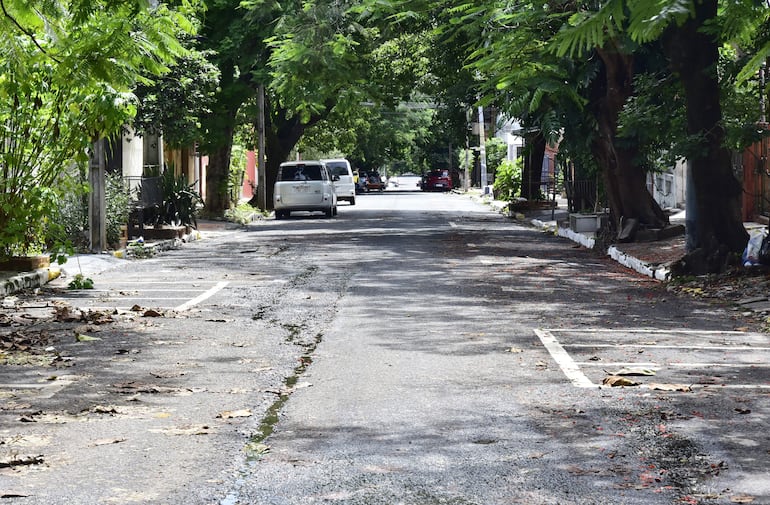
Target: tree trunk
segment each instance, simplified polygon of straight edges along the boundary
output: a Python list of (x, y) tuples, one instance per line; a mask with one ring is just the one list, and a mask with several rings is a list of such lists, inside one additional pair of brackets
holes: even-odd
[(673, 71), (677, 73), (682, 82), (686, 101), (688, 134), (700, 137), (702, 144), (701, 155), (690, 159), (696, 203), (696, 228), (694, 248), (680, 266), (688, 273), (702, 273), (717, 272), (725, 268), (728, 252), (741, 253), (746, 245), (749, 236), (743, 225), (741, 211), (742, 186), (733, 173), (730, 152), (724, 145), (725, 134), (721, 124), (722, 119), (717, 64), (719, 56), (719, 43), (715, 36), (701, 32), (707, 21), (717, 19), (717, 0), (703, 0), (694, 3), (695, 16), (680, 27), (671, 27), (666, 35), (664, 47)]
[(526, 144), (522, 174), (521, 196), (529, 200), (533, 200), (541, 197), (540, 192), (542, 181), (542, 168), (546, 145), (546, 140), (541, 130), (531, 134), (525, 134)]
[(327, 101), (325, 110), (312, 116), (308, 122), (303, 123), (297, 114), (293, 115), (273, 100), (266, 96), (265, 100), (266, 116), (265, 134), (266, 160), (265, 165), (266, 175), (266, 204), (268, 209), (273, 209), (274, 186), (280, 164), (285, 161), (304, 133), (306, 129), (325, 118), (334, 106), (334, 101)]
[[(618, 231), (622, 230), (624, 223), (634, 222), (643, 227), (662, 228), (668, 224), (668, 218), (646, 188), (646, 171), (635, 163), (639, 151), (632, 145), (624, 145), (617, 142), (617, 126), (619, 114), (627, 100), (633, 92), (633, 56), (621, 52), (610, 44), (596, 51), (603, 62), (603, 70), (592, 87), (591, 100), (598, 127), (597, 136), (591, 146), (592, 151), (603, 173), (603, 178), (611, 216), (611, 222)], [(621, 240), (633, 240), (633, 233), (621, 236)]]
[(233, 138), (235, 117), (233, 113), (232, 120), (223, 127), (221, 142), (209, 152), (209, 161), (206, 172), (205, 211), (208, 216), (221, 216), (230, 208), (231, 204), (228, 188), (230, 161)]
[(242, 104), (253, 94), (254, 90), (243, 81), (235, 77), (236, 73), (232, 62), (227, 61), (219, 63), (222, 77), (216, 103), (212, 108), (213, 112), (204, 119), (204, 126), (209, 133), (200, 149), (209, 156), (209, 161), (206, 171), (206, 185), (204, 199), (205, 206), (204, 213), (213, 217), (222, 217), (232, 204), (228, 188), (230, 169), (230, 161), (237, 114)]

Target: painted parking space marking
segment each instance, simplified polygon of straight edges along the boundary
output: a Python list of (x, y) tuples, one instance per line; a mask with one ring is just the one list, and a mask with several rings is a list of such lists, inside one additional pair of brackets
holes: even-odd
[(85, 309), (96, 310), (131, 310), (135, 305), (180, 311), (186, 311), (210, 298), (230, 284), (229, 281), (192, 280), (188, 281), (148, 281), (127, 279), (111, 285), (106, 289), (79, 290), (61, 294), (57, 298), (68, 303)]
[(534, 329), (535, 333), (568, 380), (576, 387), (603, 387), (602, 380), (612, 368), (645, 368), (657, 372), (653, 382), (689, 384), (694, 387), (770, 390), (770, 337), (762, 334), (731, 331), (678, 329), (674, 330), (652, 329), (617, 329), (595, 328), (561, 329)]
[(33, 395), (40, 399), (47, 399), (52, 397), (66, 387), (74, 382), (74, 380), (60, 379), (43, 383), (0, 383), (0, 390), (7, 390), (12, 393)]
[(538, 336), (543, 344), (560, 367), (572, 384), (578, 387), (596, 387), (582, 372), (581, 369), (550, 331), (536, 329), (535, 332)]
[(194, 298), (176, 307), (175, 310), (180, 311), (188, 310), (190, 308), (202, 302), (209, 298), (228, 285), (230, 283), (223, 281), (216, 284), (216, 285), (205, 292)]

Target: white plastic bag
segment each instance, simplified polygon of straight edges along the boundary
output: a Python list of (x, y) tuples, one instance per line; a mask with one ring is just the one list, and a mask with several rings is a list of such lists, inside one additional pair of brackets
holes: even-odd
[(754, 266), (760, 264), (759, 259), (759, 253), (763, 240), (767, 234), (767, 228), (758, 228), (750, 230), (750, 237), (742, 257), (744, 266)]

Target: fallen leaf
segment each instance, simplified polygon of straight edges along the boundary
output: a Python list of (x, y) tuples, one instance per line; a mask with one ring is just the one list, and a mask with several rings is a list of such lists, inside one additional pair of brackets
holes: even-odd
[(736, 408), (735, 407), (735, 412), (739, 414), (749, 414), (751, 413), (751, 409)]
[(605, 372), (609, 375), (620, 376), (653, 376), (657, 374), (654, 370), (646, 368), (638, 368), (634, 367), (632, 368), (623, 368), (619, 370), (612, 372)]
[(5, 457), (0, 459), (0, 468), (19, 466), (26, 465), (33, 465), (42, 464), (44, 461), (44, 457), (41, 455), (12, 455), (14, 456)]
[(229, 411), (224, 411), (217, 415), (217, 418), (228, 419), (242, 417), (249, 417), (253, 415), (250, 409), (239, 409), (241, 410)]
[(730, 502), (733, 503), (753, 503), (755, 499), (755, 497), (750, 495), (742, 494), (738, 494), (740, 495), (735, 495), (730, 497)]
[(515, 347), (511, 347), (508, 351), (508, 352), (513, 353), (519, 353), (523, 352), (523, 349), (522, 349)]
[(76, 334), (76, 341), (81, 342), (97, 341), (102, 340), (101, 338), (97, 337), (93, 337), (88, 335), (82, 334)]
[(92, 446), (97, 446), (110, 445), (124, 442), (127, 440), (124, 438), (107, 438), (103, 439), (99, 439), (94, 441), (91, 445)]
[(154, 432), (163, 433), (169, 435), (173, 435), (190, 436), (211, 434), (212, 432), (208, 425), (189, 425), (187, 426), (182, 426), (159, 429), (150, 429), (149, 432)]
[(270, 446), (262, 443), (253, 442), (246, 444), (243, 450), (252, 457), (257, 457), (266, 454), (270, 451)]
[(648, 387), (653, 390), (668, 391), (692, 392), (691, 386), (684, 384), (669, 384), (655, 383), (651, 383)]
[(576, 465), (570, 465), (565, 469), (569, 472), (576, 475), (584, 475), (597, 474), (601, 471), (597, 469), (587, 469), (580, 467)]
[(619, 376), (608, 376), (603, 379), (603, 384), (613, 387), (634, 386), (640, 385), (639, 383), (625, 377)]
[(105, 406), (101, 405), (98, 405), (91, 407), (90, 412), (100, 414), (117, 414), (119, 413), (116, 407), (109, 405)]

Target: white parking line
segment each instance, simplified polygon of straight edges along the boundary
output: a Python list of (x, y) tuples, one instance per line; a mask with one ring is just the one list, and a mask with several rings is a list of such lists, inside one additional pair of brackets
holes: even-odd
[(570, 342), (569, 347), (576, 348), (649, 348), (672, 349), (712, 350), (734, 350), (769, 351), (770, 347), (744, 346), (734, 346), (730, 345), (716, 346), (679, 345), (672, 345), (648, 343), (628, 344), (611, 344), (587, 343), (579, 344)]
[[(666, 368), (675, 369), (711, 369), (715, 368), (748, 369), (768, 366), (767, 361), (760, 359), (748, 363), (743, 360), (731, 363), (693, 362), (671, 362), (662, 364), (649, 362), (610, 362), (600, 361), (576, 362), (566, 349), (619, 349), (623, 348), (670, 349), (677, 349), (685, 351), (722, 351), (726, 352), (743, 351), (770, 351), (770, 346), (734, 345), (726, 341), (724, 345), (682, 345), (658, 344), (653, 342), (608, 344), (585, 342), (593, 334), (598, 339), (606, 339), (608, 334), (617, 334), (626, 339), (635, 333), (647, 338), (656, 334), (662, 336), (716, 336), (745, 338), (745, 341), (760, 341), (767, 344), (767, 336), (734, 331), (696, 330), (616, 329), (582, 329), (534, 329), (536, 334), (571, 383), (577, 387), (606, 387), (589, 380), (580, 367), (594, 370), (598, 367), (644, 367), (658, 371)], [(715, 387), (729, 389), (770, 389), (770, 384), (692, 384), (692, 387)], [(555, 333), (570, 334), (580, 334), (583, 343), (562, 343), (556, 338)]]
[(570, 381), (577, 387), (598, 387), (588, 379), (582, 372), (580, 368), (552, 334), (547, 330), (534, 329), (536, 334)]
[(176, 307), (174, 310), (179, 311), (184, 311), (198, 304), (212, 296), (225, 287), (230, 283), (226, 281), (222, 281), (217, 283), (216, 285), (200, 295)]

